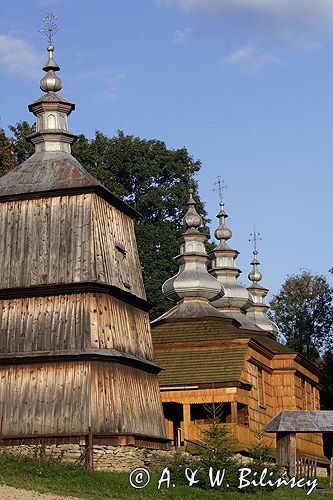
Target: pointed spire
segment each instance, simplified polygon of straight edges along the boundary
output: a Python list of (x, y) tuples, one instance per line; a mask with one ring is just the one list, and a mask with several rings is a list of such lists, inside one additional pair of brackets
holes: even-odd
[(232, 232), (227, 226), (225, 222), (225, 221), (228, 216), (224, 209), (224, 202), (220, 200), (220, 210), (218, 214), (217, 213), (217, 217), (219, 220), (219, 224), (217, 228), (214, 233), (216, 239), (220, 241), (219, 246), (218, 244), (217, 248), (230, 248), (227, 242), (232, 236)]
[(53, 58), (54, 46), (50, 44), (47, 49), (49, 53), (49, 57), (47, 62), (42, 69), (47, 73), (40, 81), (40, 87), (42, 91), (47, 92), (56, 92), (62, 89), (62, 80), (54, 73), (60, 70), (60, 68), (57, 64)]
[(241, 270), (236, 267), (235, 261), (240, 252), (231, 248), (228, 243), (232, 236), (232, 232), (225, 223), (228, 215), (225, 210), (223, 198), (220, 191), (220, 210), (216, 217), (219, 219), (219, 224), (214, 234), (216, 238), (219, 242), (213, 251), (209, 253), (212, 263), (210, 272), (223, 286), (225, 292), (224, 296), (217, 299), (212, 304), (221, 311), (235, 318), (243, 324), (243, 327), (250, 328), (257, 328), (251, 323), (246, 326), (246, 317), (244, 313), (246, 309), (252, 305), (252, 298), (247, 289), (238, 283), (237, 278), (241, 275)]
[(248, 275), (249, 280), (256, 284), (262, 279), (262, 275), (258, 267), (260, 263), (259, 262), (256, 257), (258, 254), (258, 253), (255, 249), (253, 252), (253, 258), (251, 262), (252, 268), (251, 272)]
[(48, 54), (48, 59), (43, 69), (46, 73), (40, 81), (40, 88), (45, 94), (28, 106), (29, 110), (36, 116), (36, 132), (27, 138), (35, 145), (35, 153), (50, 152), (56, 152), (71, 153), (70, 145), (77, 137), (68, 131), (68, 127), (67, 118), (75, 108), (75, 105), (56, 93), (62, 88), (62, 81), (56, 74), (60, 69), (53, 56), (54, 48), (52, 42), (54, 34), (62, 28), (54, 23), (58, 18), (49, 12), (43, 20), (45, 27), (39, 31), (47, 35), (49, 44), (47, 48)]
[(188, 209), (186, 213), (183, 218), (183, 223), (186, 228), (187, 226), (187, 232), (196, 231), (198, 231), (198, 227), (202, 224), (202, 220), (201, 216), (197, 213), (196, 208), (195, 208), (197, 204), (193, 198), (193, 189), (190, 188), (188, 191), (190, 197), (187, 203)]
[(205, 246), (207, 240), (207, 236), (197, 230), (202, 223), (202, 219), (195, 209), (196, 203), (193, 197), (193, 190), (189, 188), (188, 210), (183, 218), (183, 222), (186, 230), (178, 240), (180, 244), (180, 253), (176, 258), (179, 265), (179, 270), (177, 275), (167, 280), (163, 285), (162, 290), (165, 295), (170, 299), (177, 302), (183, 299), (194, 299), (203, 300), (207, 302), (215, 299), (219, 297), (224, 293), (221, 284), (207, 272), (207, 264), (209, 261)]
[(247, 288), (253, 298), (253, 304), (247, 311), (246, 316), (256, 324), (259, 328), (276, 336), (278, 333), (278, 327), (274, 322), (270, 320), (267, 314), (269, 307), (264, 300), (269, 290), (260, 285), (259, 282), (262, 278), (262, 274), (259, 269), (260, 263), (257, 258), (258, 253), (257, 248), (257, 244), (259, 233), (256, 232), (254, 227), (254, 231), (251, 235), (254, 247), (253, 252), (253, 258), (251, 262), (252, 269), (248, 275), (249, 280), (252, 281), (252, 285)]

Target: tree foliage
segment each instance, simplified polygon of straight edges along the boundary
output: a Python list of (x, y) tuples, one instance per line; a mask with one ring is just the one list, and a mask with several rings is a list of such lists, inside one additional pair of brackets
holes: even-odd
[(308, 358), (313, 361), (318, 361), (320, 352), (332, 343), (333, 308), (332, 303), (332, 289), (324, 276), (320, 275), (314, 275), (309, 272), (304, 272), (298, 275), (292, 275), (287, 278), (280, 291), (273, 299), (270, 304), (273, 314), (274, 321), (278, 324), (280, 331), (288, 345)]
[[(193, 161), (186, 148), (171, 150), (160, 140), (147, 140), (125, 134), (120, 130), (112, 139), (97, 131), (94, 139), (89, 140), (82, 134), (73, 146), (73, 154), (83, 166), (102, 182), (110, 190), (132, 205), (142, 215), (136, 224), (136, 236), (148, 300), (152, 303), (151, 317), (155, 318), (170, 308), (170, 302), (166, 300), (161, 291), (162, 283), (178, 271), (174, 258), (179, 252), (177, 238), (182, 226), (182, 219), (188, 196), (187, 191), (191, 174), (197, 173), (201, 166), (200, 161)], [(196, 193), (199, 211), (205, 216), (203, 205)], [(194, 190), (198, 186), (194, 183)]]
[(14, 168), (16, 164), (14, 155), (11, 143), (7, 136), (5, 134), (4, 130), (0, 128), (0, 176), (5, 174), (13, 168)]
[[(161, 289), (163, 282), (177, 272), (178, 267), (173, 258), (180, 252), (177, 240), (182, 227), (182, 219), (188, 196), (187, 191), (191, 177), (199, 171), (201, 166), (200, 161), (194, 161), (185, 148), (173, 150), (167, 148), (164, 142), (157, 140), (147, 140), (125, 134), (121, 131), (111, 138), (96, 130), (95, 136), (91, 141), (81, 134), (72, 147), (73, 154), (84, 167), (97, 178), (111, 191), (133, 206), (142, 216), (136, 223), (136, 236), (148, 301), (152, 304), (151, 317), (155, 318), (170, 308), (171, 304), (162, 294)], [(33, 151), (33, 147), (25, 138), (36, 129), (25, 122), (20, 122), (10, 128), (12, 135), (8, 142), (12, 156), (18, 164), (28, 158)], [(205, 217), (206, 213), (198, 193), (194, 193), (198, 204), (198, 211)], [(192, 180), (192, 186), (197, 192), (197, 183)], [(203, 230), (209, 235), (208, 227)]]

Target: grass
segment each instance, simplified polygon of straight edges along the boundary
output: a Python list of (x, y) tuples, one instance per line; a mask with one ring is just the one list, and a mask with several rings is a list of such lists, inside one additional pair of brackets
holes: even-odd
[[(307, 498), (305, 491), (300, 489), (281, 488), (273, 491), (262, 490), (253, 494), (232, 493), (225, 490), (201, 490), (197, 488), (179, 485), (174, 488), (157, 490), (157, 483), (160, 475), (153, 475), (151, 482), (147, 487), (141, 490), (135, 490), (129, 483), (129, 474), (125, 473), (99, 472), (101, 471), (88, 472), (84, 467), (41, 461), (36, 461), (26, 458), (15, 458), (3, 452), (0, 456), (0, 482), (7, 485), (28, 490), (33, 490), (43, 493), (47, 492), (65, 496), (71, 496), (88, 499), (114, 499), (119, 500), (138, 499), (165, 499), (198, 500), (227, 498), (227, 500), (231, 500), (242, 495), (244, 500), (253, 500), (259, 496), (263, 499), (278, 500), (294, 499), (294, 500), (310, 498), (314, 500), (322, 498), (328, 499), (331, 495), (323, 492), (318, 489)], [(328, 487), (328, 478), (320, 479), (320, 487)]]

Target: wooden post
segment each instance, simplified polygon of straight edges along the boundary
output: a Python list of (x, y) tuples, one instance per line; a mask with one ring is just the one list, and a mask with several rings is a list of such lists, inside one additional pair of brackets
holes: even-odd
[(276, 454), (276, 459), (277, 463), (288, 467), (288, 472), (290, 477), (294, 477), (296, 474), (296, 433), (277, 432), (276, 439), (277, 443)]
[(332, 453), (330, 464), (330, 490), (333, 490), (333, 455)]
[(90, 425), (88, 428), (88, 468), (91, 470), (93, 470), (93, 440), (92, 429)]
[(235, 424), (239, 423), (238, 422), (237, 405), (237, 401), (232, 401), (231, 404), (231, 422)]
[(191, 419), (190, 421), (190, 404), (183, 404), (183, 411), (184, 435), (184, 440), (189, 438), (189, 431)]

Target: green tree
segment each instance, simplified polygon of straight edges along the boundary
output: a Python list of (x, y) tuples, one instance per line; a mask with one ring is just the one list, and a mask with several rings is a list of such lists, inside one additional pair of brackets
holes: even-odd
[[(168, 149), (163, 141), (155, 140), (146, 140), (124, 134), (121, 130), (112, 139), (98, 131), (92, 141), (81, 135), (73, 146), (73, 154), (83, 166), (102, 182), (111, 191), (129, 203), (142, 215), (136, 223), (136, 235), (148, 301), (152, 304), (151, 315), (152, 319), (169, 309), (171, 304), (162, 294), (161, 289), (163, 282), (177, 272), (178, 267), (173, 258), (180, 252), (177, 240), (182, 227), (182, 219), (188, 196), (187, 192), (190, 176), (198, 172), (201, 166), (200, 161), (194, 161), (185, 148), (174, 150)], [(202, 215), (207, 215), (197, 193), (198, 209)], [(197, 190), (197, 183), (193, 182), (194, 190)]]
[(274, 321), (278, 324), (281, 334), (288, 345), (314, 362), (319, 362), (319, 353), (330, 345), (332, 341), (333, 310), (332, 301), (332, 289), (324, 276), (320, 275), (315, 275), (305, 271), (298, 275), (292, 275), (287, 278), (280, 291), (273, 299), (270, 304)]
[(10, 140), (12, 147), (13, 153), (15, 158), (16, 164), (20, 164), (29, 158), (34, 151), (34, 146), (27, 140), (27, 136), (35, 132), (35, 124), (31, 125), (26, 121), (20, 121), (13, 126), (9, 126), (9, 129), (12, 134)]
[(0, 128), (0, 176), (4, 175), (13, 168), (14, 168), (16, 164), (13, 149), (11, 143), (9, 139), (6, 135), (4, 130)]
[(321, 408), (324, 410), (333, 410), (333, 349), (331, 348), (326, 351), (322, 357), (321, 364), (322, 376), (320, 381), (323, 387), (321, 394)]
[[(161, 289), (163, 282), (177, 272), (178, 267), (173, 258), (180, 252), (177, 240), (182, 228), (182, 219), (188, 197), (187, 191), (190, 178), (200, 170), (201, 165), (200, 161), (194, 161), (185, 148), (173, 150), (167, 148), (164, 142), (157, 140), (147, 140), (125, 134), (121, 131), (111, 138), (96, 130), (95, 136), (91, 141), (81, 134), (72, 147), (73, 154), (83, 166), (97, 178), (111, 191), (129, 203), (142, 215), (136, 222), (136, 236), (148, 300), (152, 306), (150, 313), (152, 320), (170, 308), (171, 304), (162, 294)], [(26, 139), (36, 128), (23, 121), (9, 128), (12, 134), (11, 142), (12, 152), (17, 163), (24, 161), (33, 153), (33, 147)], [(194, 193), (198, 204), (198, 210), (204, 218), (206, 213), (198, 194)], [(197, 192), (197, 183), (192, 180), (192, 186)], [(204, 226), (204, 233), (209, 234), (208, 228)]]

